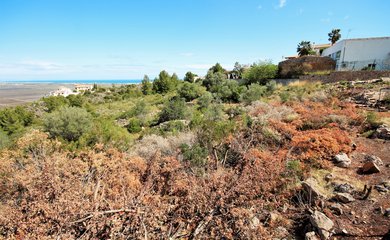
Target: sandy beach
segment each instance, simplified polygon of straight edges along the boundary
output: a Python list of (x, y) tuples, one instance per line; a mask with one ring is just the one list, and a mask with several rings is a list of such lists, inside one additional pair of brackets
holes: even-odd
[(55, 90), (62, 86), (72, 89), (74, 88), (74, 84), (58, 84), (36, 83), (0, 83), (0, 108), (7, 106), (13, 106), (35, 101)]

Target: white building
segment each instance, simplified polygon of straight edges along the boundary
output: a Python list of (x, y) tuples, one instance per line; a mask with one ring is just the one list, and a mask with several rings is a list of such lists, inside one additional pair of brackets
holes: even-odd
[(67, 96), (76, 94), (78, 94), (74, 92), (70, 89), (65, 87), (60, 87), (60, 88), (56, 90), (49, 93), (49, 96), (60, 96), (67, 97)]
[(85, 84), (75, 84), (75, 89), (78, 93), (79, 92), (89, 91), (93, 89), (93, 85)]
[(336, 43), (332, 46), (322, 51), (322, 56), (328, 56), (332, 58), (336, 61), (336, 70), (340, 71), (347, 70), (360, 70), (364, 69), (381, 70), (390, 70), (390, 37), (379, 37), (375, 38), (366, 38), (348, 39), (342, 40)]

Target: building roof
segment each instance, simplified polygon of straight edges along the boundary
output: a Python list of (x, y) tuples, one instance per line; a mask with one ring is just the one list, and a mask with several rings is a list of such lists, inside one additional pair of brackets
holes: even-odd
[(386, 36), (388, 37), (378, 37), (362, 38), (358, 38), (344, 39), (340, 41), (354, 41), (369, 40), (377, 40), (390, 39), (390, 36)]

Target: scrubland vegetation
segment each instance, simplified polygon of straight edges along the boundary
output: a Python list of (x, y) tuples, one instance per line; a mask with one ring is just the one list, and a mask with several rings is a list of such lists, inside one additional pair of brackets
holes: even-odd
[[(351, 132), (373, 129), (376, 120), (344, 101), (333, 86), (307, 82), (282, 86), (271, 80), (276, 74), (277, 68), (271, 64), (256, 64), (242, 74), (247, 81), (228, 80), (221, 66), (217, 65), (211, 68), (204, 80), (194, 81), (194, 74), (188, 73), (184, 82), (164, 71), (152, 83), (146, 75), (142, 84), (105, 88), (99, 87), (93, 92), (67, 97), (48, 97), (30, 105), (0, 109), (0, 237), (22, 239), (140, 239), (177, 239), (190, 238), (213, 239), (269, 239), (277, 235), (277, 226), (295, 229), (294, 220), (302, 210), (291, 199), (300, 188), (298, 183), (316, 170), (329, 169), (334, 154), (351, 152)], [(269, 211), (284, 209), (287, 205), (296, 210), (271, 222), (267, 220)]]

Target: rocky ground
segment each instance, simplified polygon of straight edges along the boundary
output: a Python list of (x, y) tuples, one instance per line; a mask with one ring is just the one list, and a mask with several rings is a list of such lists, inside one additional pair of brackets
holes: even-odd
[[(342, 154), (335, 156), (333, 169), (329, 172), (312, 176), (303, 183), (304, 191), (315, 203), (316, 207), (308, 209), (307, 218), (302, 220), (302, 229), (305, 233), (305, 239), (309, 240), (322, 239), (390, 239), (390, 127), (385, 124), (378, 127), (374, 133), (368, 138), (357, 133), (352, 137), (354, 150), (350, 155)], [(345, 92), (352, 96), (351, 101), (355, 102), (357, 106), (366, 110), (376, 112), (382, 117), (386, 118), (390, 117), (388, 105), (382, 104), (380, 97), (386, 87), (373, 85), (368, 88), (354, 88)], [(371, 80), (371, 82), (364, 82), (364, 84), (375, 84), (379, 80)], [(362, 84), (358, 82), (352, 85)]]

